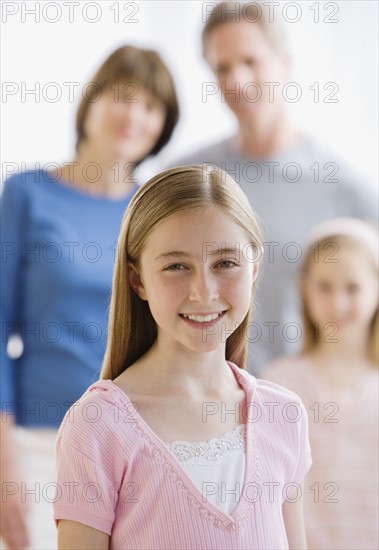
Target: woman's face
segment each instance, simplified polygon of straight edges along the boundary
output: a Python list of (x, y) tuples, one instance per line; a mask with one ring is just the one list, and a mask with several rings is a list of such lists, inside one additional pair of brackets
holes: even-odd
[(98, 101), (94, 101), (90, 106), (85, 122), (84, 129), (87, 141), (91, 146), (117, 161), (123, 161), (133, 163), (138, 162), (151, 152), (160, 137), (164, 127), (166, 116), (166, 107), (144, 88), (134, 82), (124, 83), (119, 82), (109, 89), (104, 91)]

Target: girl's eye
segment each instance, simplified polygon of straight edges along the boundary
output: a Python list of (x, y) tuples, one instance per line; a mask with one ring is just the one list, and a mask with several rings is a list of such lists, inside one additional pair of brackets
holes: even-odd
[(167, 271), (178, 271), (186, 268), (181, 264), (177, 263), (176, 264), (172, 264), (165, 268), (164, 270)]

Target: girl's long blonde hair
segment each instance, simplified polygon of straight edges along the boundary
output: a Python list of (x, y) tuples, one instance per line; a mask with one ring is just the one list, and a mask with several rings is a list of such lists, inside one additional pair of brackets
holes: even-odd
[[(151, 314), (148, 303), (140, 298), (132, 289), (129, 282), (129, 264), (139, 271), (141, 255), (148, 237), (160, 222), (177, 213), (200, 210), (212, 206), (217, 206), (246, 231), (250, 238), (250, 244), (255, 253), (255, 257), (259, 258), (262, 250), (262, 237), (256, 216), (245, 195), (237, 184), (227, 173), (212, 165), (181, 166), (167, 170), (150, 179), (134, 196), (125, 213), (122, 223), (118, 244), (117, 257), (114, 274), (111, 300), (107, 346), (101, 375), (102, 379), (114, 379), (149, 350), (157, 337), (156, 324)], [(248, 344), (246, 334), (253, 307), (256, 285), (253, 285), (250, 310), (240, 325), (228, 338), (226, 344), (226, 358), (242, 368), (246, 368), (247, 350)]]
[[(317, 243), (318, 250), (328, 250), (329, 248), (340, 250), (347, 247), (356, 249), (367, 254), (367, 258), (372, 264), (374, 270), (378, 275), (378, 266), (373, 257), (371, 252), (368, 247), (363, 241), (356, 237), (340, 234), (342, 235), (332, 235), (319, 240)], [(301, 291), (303, 324), (304, 332), (302, 350), (302, 354), (307, 354), (316, 348), (319, 343), (320, 336), (317, 324), (313, 322), (308, 309), (302, 285), (300, 284)], [(379, 366), (379, 351), (378, 346), (379, 324), (379, 309), (378, 305), (370, 325), (368, 348), (368, 356), (370, 360)], [(314, 246), (311, 251), (310, 249), (304, 261), (300, 273), (300, 283), (303, 283), (314, 260)]]

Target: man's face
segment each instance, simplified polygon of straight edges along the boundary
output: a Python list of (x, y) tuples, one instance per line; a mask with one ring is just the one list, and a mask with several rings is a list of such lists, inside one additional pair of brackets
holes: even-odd
[(240, 121), (249, 117), (255, 117), (269, 123), (283, 107), (282, 86), (287, 82), (288, 64), (287, 58), (275, 52), (266, 35), (261, 25), (242, 21), (238, 23), (232, 22), (219, 25), (212, 31), (207, 39), (205, 52), (206, 58), (217, 79), (226, 102)]

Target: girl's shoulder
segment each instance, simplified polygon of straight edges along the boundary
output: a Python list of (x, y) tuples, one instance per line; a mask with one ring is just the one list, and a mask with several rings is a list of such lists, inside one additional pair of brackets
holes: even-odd
[[(274, 377), (271, 379), (266, 379), (263, 372), (263, 378), (258, 378), (246, 371), (233, 366), (239, 370), (236, 373), (240, 382), (246, 383), (251, 390), (248, 394), (248, 400), (256, 403), (260, 405), (271, 402), (272, 403), (279, 403), (284, 406), (289, 403), (297, 403), (302, 408), (304, 407), (301, 399), (297, 393), (281, 382)], [(279, 364), (277, 368), (281, 368)]]
[[(87, 405), (87, 403), (92, 401), (101, 403), (110, 401), (116, 397), (120, 392), (119, 388), (110, 380), (97, 380), (88, 387), (82, 395), (76, 402), (74, 405), (77, 407)], [(126, 400), (127, 398), (126, 394), (125, 396)]]
[(57, 439), (61, 439), (78, 447), (79, 442), (81, 447), (90, 447), (95, 437), (97, 445), (107, 445), (112, 441), (119, 438), (120, 427), (122, 425), (127, 439), (126, 425), (135, 421), (133, 405), (125, 394), (110, 380), (100, 380), (90, 386), (82, 396), (70, 407), (65, 416), (58, 432)]
[(263, 371), (265, 373), (271, 370), (281, 370), (289, 372), (293, 372), (304, 369), (308, 365), (310, 360), (307, 355), (288, 355), (284, 356), (280, 356), (275, 359), (266, 365)]
[(289, 480), (301, 482), (311, 463), (309, 443), (308, 438), (309, 430), (307, 410), (302, 399), (297, 392), (273, 381), (255, 377), (245, 371), (243, 376), (246, 381), (250, 382), (252, 391), (247, 393), (248, 401), (245, 408), (247, 421), (252, 423), (256, 432), (263, 438), (272, 450), (272, 457), (278, 451), (282, 457), (289, 470), (295, 470), (295, 465), (298, 472), (294, 478)]
[(298, 422), (298, 420), (307, 418), (306, 409), (301, 392), (295, 385), (288, 384), (285, 380), (280, 380), (275, 381), (262, 379), (257, 379), (257, 388), (256, 395), (254, 400), (262, 410), (267, 412), (276, 410), (281, 412), (280, 418), (285, 422)]
[(127, 468), (140, 444), (135, 437), (135, 430), (130, 429), (130, 425), (126, 424), (119, 410), (123, 411), (124, 402), (115, 385), (109, 380), (101, 380), (91, 385), (78, 401), (68, 410), (58, 432), (56, 443), (56, 452), (58, 469), (65, 479), (76, 479), (78, 483), (88, 479), (92, 482), (101, 484), (106, 483), (108, 489), (113, 482), (121, 483)]
[(262, 372), (262, 379), (278, 384), (289, 385), (293, 382), (299, 382), (306, 379), (310, 376), (309, 363), (309, 358), (305, 355), (300, 355), (298, 356), (285, 356), (279, 357), (267, 365)]

